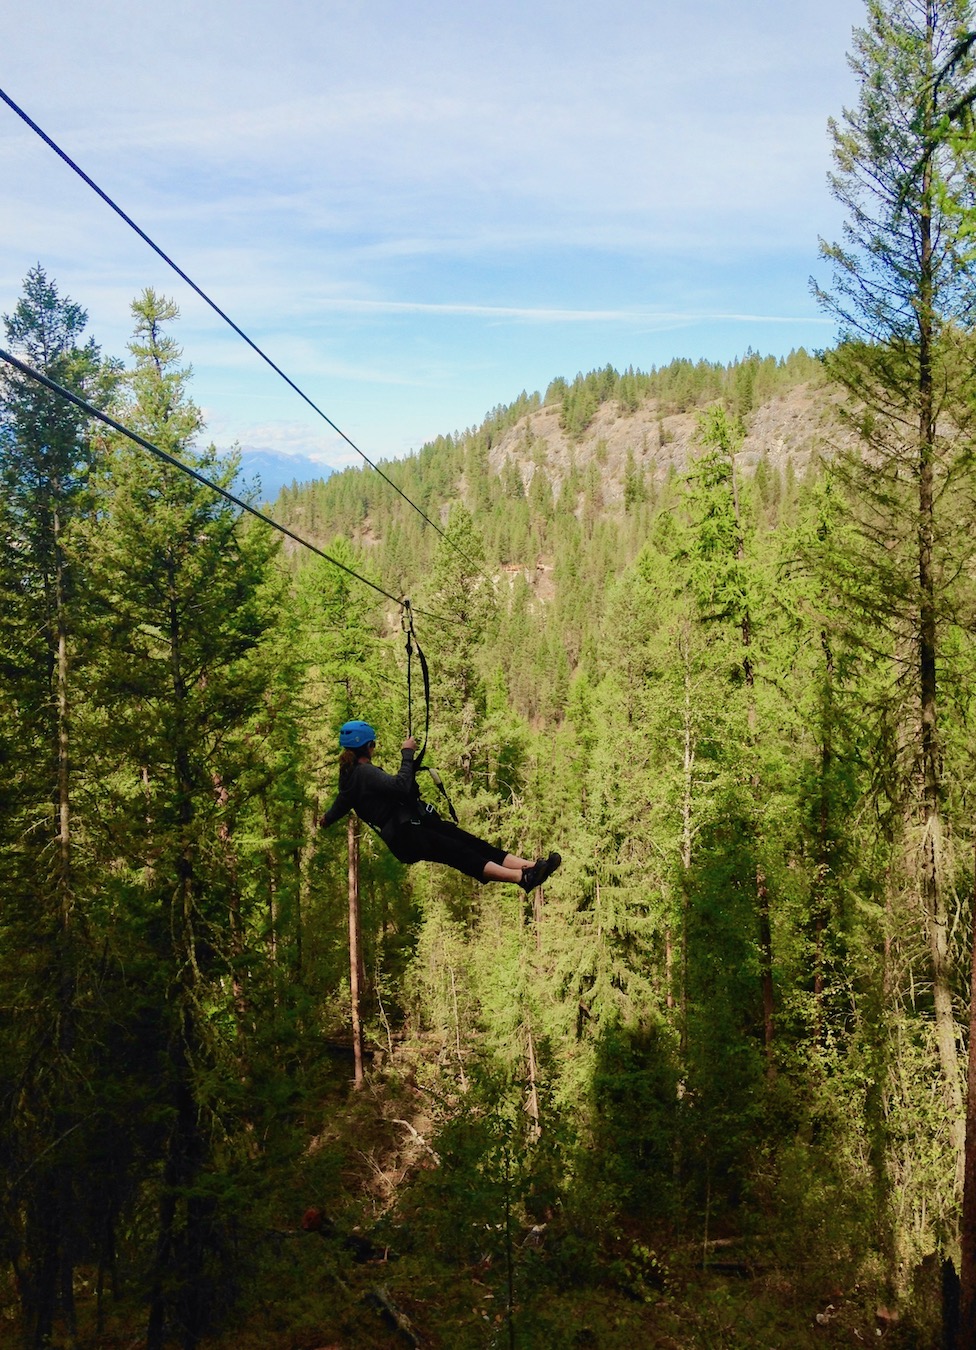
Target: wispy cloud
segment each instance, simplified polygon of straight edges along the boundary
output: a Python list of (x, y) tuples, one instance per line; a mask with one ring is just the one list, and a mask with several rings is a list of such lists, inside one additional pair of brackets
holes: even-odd
[(457, 302), (451, 303), (369, 300), (346, 298), (316, 300), (317, 307), (349, 313), (467, 316), (492, 320), (509, 319), (551, 324), (606, 323), (646, 327), (658, 324), (745, 323), (795, 324), (800, 322), (831, 323), (828, 319), (807, 315), (775, 315), (751, 313), (678, 311), (674, 312), (636, 309), (567, 309), (547, 307), (488, 305)]
[[(522, 388), (604, 364), (662, 365), (675, 354), (724, 358), (765, 343), (776, 350), (822, 338), (830, 324), (814, 313), (805, 289), (819, 233), (833, 237), (834, 210), (824, 189), (826, 116), (838, 112), (849, 84), (843, 53), (851, 24), (862, 20), (863, 0), (691, 1), (681, 8), (639, 0), (605, 0), (598, 16), (588, 0), (493, 0), (492, 6), (449, 6), (446, 0), (332, 0), (325, 6), (305, 0), (176, 0), (129, 23), (118, 0), (25, 6), (3, 34), (9, 91), (158, 242), (324, 406), (350, 409), (356, 439), (395, 450), (466, 423)], [(296, 423), (295, 399), (23, 125), (0, 108), (4, 205), (0, 217), (0, 312), (11, 309), (24, 271), (40, 258), (67, 294), (90, 309), (92, 330), (108, 351), (125, 352), (131, 298), (147, 283), (175, 296), (184, 311), (177, 335), (196, 371), (195, 395), (210, 411), (215, 435), (332, 455), (316, 428)], [(147, 58), (165, 77), (165, 96), (147, 96)]]

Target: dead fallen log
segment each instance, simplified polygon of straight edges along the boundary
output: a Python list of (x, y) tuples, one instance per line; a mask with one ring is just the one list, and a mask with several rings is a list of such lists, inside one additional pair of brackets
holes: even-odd
[(375, 1286), (364, 1296), (364, 1300), (376, 1309), (391, 1328), (397, 1332), (414, 1350), (421, 1350), (422, 1343), (409, 1320), (394, 1304), (387, 1290), (381, 1286)]

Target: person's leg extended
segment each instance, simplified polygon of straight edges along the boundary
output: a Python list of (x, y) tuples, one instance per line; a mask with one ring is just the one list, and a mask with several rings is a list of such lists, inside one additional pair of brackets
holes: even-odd
[(443, 863), (480, 882), (497, 881), (521, 882), (523, 870), (529, 863), (494, 846), (448, 821), (438, 818), (414, 827), (421, 855), (429, 861)]
[(531, 862), (494, 846), (451, 823), (438, 818), (411, 827), (412, 847), (416, 850), (415, 857), (445, 864), (480, 882), (506, 882), (519, 885), (527, 891), (538, 885), (558, 867), (561, 861), (558, 854), (550, 854), (548, 859)]
[[(498, 864), (490, 861), (485, 863), (482, 875), (482, 879), (486, 881), (506, 881), (521, 884), (523, 870), (532, 864), (515, 859), (510, 855), (506, 855), (505, 864)], [(508, 864), (511, 858), (511, 865)]]

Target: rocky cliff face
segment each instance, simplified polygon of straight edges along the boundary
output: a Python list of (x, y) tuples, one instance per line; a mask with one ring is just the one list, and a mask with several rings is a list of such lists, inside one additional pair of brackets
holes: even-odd
[[(574, 442), (560, 426), (559, 406), (546, 406), (528, 413), (489, 448), (491, 470), (500, 475), (512, 463), (516, 464), (527, 489), (538, 466), (544, 468), (558, 494), (572, 465), (584, 473), (594, 459), (600, 466), (604, 500), (609, 505), (622, 499), (629, 456), (647, 483), (664, 480), (670, 472), (683, 473), (691, 459), (701, 452), (696, 440), (698, 411), (664, 414), (655, 400), (648, 400), (632, 414), (623, 413), (615, 400), (602, 405), (584, 435)], [(764, 403), (746, 418), (746, 434), (738, 462), (746, 472), (754, 469), (761, 459), (782, 473), (789, 463), (798, 477), (803, 475), (813, 459), (830, 456), (851, 439), (834, 414), (843, 395), (834, 389), (804, 383)]]

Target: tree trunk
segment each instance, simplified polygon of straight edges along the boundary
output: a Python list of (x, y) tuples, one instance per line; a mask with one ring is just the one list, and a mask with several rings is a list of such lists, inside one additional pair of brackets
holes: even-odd
[(67, 648), (67, 619), (65, 597), (64, 559), (60, 539), (59, 512), (55, 509), (53, 519), (54, 523), (56, 571), (55, 581), (56, 625), (57, 739), (58, 886), (59, 902), (59, 926), (62, 933), (67, 934), (70, 924), (71, 900), (71, 867), (70, 794), (68, 659)]
[(528, 1089), (528, 1113), (532, 1123), (532, 1136), (537, 1139), (541, 1136), (540, 1110), (537, 1079), (537, 1070), (533, 1037), (530, 1025), (526, 1022)]
[[(52, 516), (55, 566), (55, 608), (57, 744), (57, 825), (58, 845), (57, 882), (58, 1054), (65, 1067), (71, 1062), (76, 1048), (75, 1007), (77, 971), (72, 928), (73, 890), (71, 847), (68, 627), (65, 566), (60, 509), (56, 500)], [(53, 1227), (56, 1234), (59, 1298), (66, 1336), (67, 1350), (75, 1346), (77, 1326), (73, 1284), (76, 1207), (72, 1168), (60, 1162), (55, 1168), (58, 1220)], [(54, 1138), (59, 1139), (70, 1133), (75, 1123), (72, 1102), (65, 1094), (73, 1074), (62, 1073), (58, 1091), (59, 1101), (54, 1117)]]
[(971, 928), (968, 1088), (966, 1116), (960, 1270), (960, 1316), (955, 1350), (971, 1350), (976, 1344), (976, 843), (974, 843), (974, 881)]
[(170, 897), (167, 931), (170, 944), (163, 954), (172, 972), (172, 1000), (178, 1010), (170, 1035), (172, 1128), (166, 1148), (155, 1251), (151, 1274), (146, 1350), (162, 1350), (167, 1340), (167, 1324), (177, 1316), (180, 1321), (183, 1349), (196, 1346), (205, 1312), (201, 1306), (203, 1266), (204, 1224), (191, 1191), (203, 1165), (207, 1146), (199, 1122), (200, 1106), (195, 1089), (193, 1065), (199, 1042), (194, 1007), (201, 979), (195, 925), (200, 886), (194, 863), (194, 781), (185, 712), (188, 689), (182, 661), (182, 630), (175, 563), (170, 563), (169, 611), (170, 669), (175, 714), (172, 739), (177, 808), (176, 884)]
[(354, 1084), (357, 1089), (361, 1088), (364, 1080), (363, 1065), (363, 1045), (360, 1002), (361, 994), (360, 980), (361, 970), (361, 937), (359, 895), (359, 858), (360, 824), (358, 817), (350, 813), (348, 828), (348, 883), (350, 990), (352, 1032), (354, 1063)]
[(450, 973), (455, 1037), (455, 1051), (459, 1066), (460, 1079), (462, 1090), (468, 1092), (468, 1081), (466, 1075), (460, 1035), (460, 1023), (457, 994), (456, 979), (454, 965), (449, 966)]
[(692, 818), (695, 748), (693, 737), (690, 651), (686, 648), (684, 654), (683, 773), (681, 851), (682, 876), (681, 897), (681, 938), (679, 1002), (680, 1018), (679, 1042), (683, 1055), (687, 1049), (688, 902), (689, 877), (691, 868), (693, 835)]
[[(917, 315), (919, 337), (918, 532), (919, 625), (918, 630), (918, 665), (923, 787), (923, 842), (921, 858), (921, 890), (931, 952), (936, 1036), (950, 1114), (950, 1133), (956, 1154), (956, 1189), (962, 1190), (965, 1141), (964, 1111), (958, 1064), (956, 1026), (952, 1007), (947, 908), (944, 890), (941, 761), (938, 725), (936, 583), (934, 564), (935, 508), (934, 466), (936, 443), (932, 349), (935, 334), (934, 311), (934, 260), (932, 230), (934, 194), (931, 156), (923, 169), (920, 214), (920, 279)], [(935, 17), (933, 0), (926, 5), (930, 68)], [(934, 111), (929, 107), (929, 125), (934, 119)]]
[[(761, 863), (757, 863), (755, 873), (756, 912), (758, 921), (764, 1039), (767, 1074), (771, 1079), (775, 1071), (774, 1054), (774, 998), (773, 959), (769, 893), (766, 873)], [(755, 674), (751, 651), (751, 615), (747, 605), (741, 615), (742, 668), (748, 695), (747, 720), (750, 746), (754, 747), (756, 732), (756, 711), (754, 694)], [(730, 480), (736, 527), (736, 559), (740, 566), (745, 562), (745, 547), (735, 469), (735, 442), (728, 445)], [(758, 773), (752, 775), (753, 794), (758, 815), (761, 785)], [(759, 832), (754, 827), (754, 837), (759, 845)]]
[(265, 828), (265, 836), (269, 842), (265, 852), (265, 862), (267, 870), (268, 900), (268, 936), (269, 958), (272, 966), (277, 965), (278, 953), (278, 935), (279, 913), (278, 895), (279, 887), (279, 867), (273, 842), (274, 833), (266, 791), (262, 791), (261, 797)]
[[(202, 1161), (203, 1142), (197, 1120), (198, 1112), (192, 1086), (192, 1071), (190, 1063), (195, 1037), (192, 1013), (184, 1007), (175, 1031), (172, 1058), (175, 1075), (174, 1120), (165, 1159), (155, 1255), (153, 1266), (145, 1350), (162, 1350), (168, 1340), (167, 1325), (178, 1308), (182, 1315), (181, 1337), (184, 1348), (196, 1345), (203, 1310), (198, 1309), (201, 1247), (203, 1236), (200, 1223), (194, 1224), (193, 1198), (187, 1194), (199, 1174)], [(186, 1211), (182, 1229), (179, 1222), (181, 1194)]]
[(825, 954), (824, 949), (826, 932), (830, 919), (828, 888), (833, 863), (830, 834), (830, 778), (833, 756), (832, 738), (833, 724), (833, 656), (826, 629), (821, 631), (821, 646), (824, 657), (824, 684), (820, 715), (820, 751), (816, 857), (812, 901), (812, 913), (814, 929), (814, 1004), (813, 1037), (814, 1045), (820, 1047), (823, 1033), (824, 1011), (823, 1007)]

